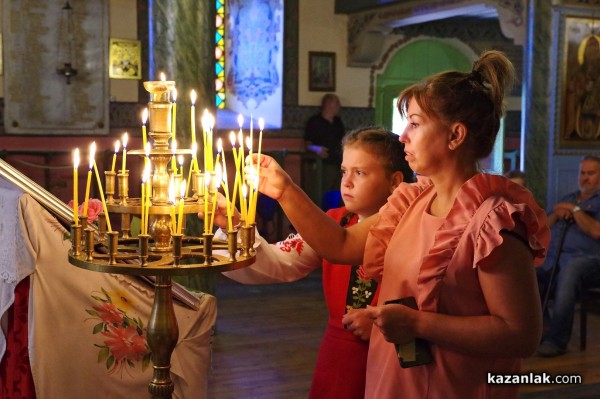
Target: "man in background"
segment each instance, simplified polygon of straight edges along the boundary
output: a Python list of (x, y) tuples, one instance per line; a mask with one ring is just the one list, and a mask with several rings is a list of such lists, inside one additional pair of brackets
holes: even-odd
[(579, 172), (579, 190), (567, 194), (553, 208), (552, 212), (548, 217), (548, 223), (551, 228), (551, 242), (545, 262), (538, 270), (538, 280), (545, 307), (549, 298), (554, 298), (545, 315), (546, 327), (541, 344), (536, 354), (543, 357), (554, 357), (565, 353), (570, 340), (576, 303), (582, 291), (591, 287), (600, 287), (600, 158), (595, 156), (586, 156), (581, 160)]
[(338, 96), (329, 92), (323, 96), (321, 103), (321, 109), (319, 113), (314, 115), (308, 119), (305, 128), (304, 136), (306, 143), (307, 149), (317, 154), (322, 160), (323, 169), (322, 174), (322, 187), (318, 188), (321, 194), (331, 190), (338, 190), (341, 182), (340, 166), (342, 158), (341, 142), (345, 132), (345, 128), (340, 117), (338, 116), (341, 106)]

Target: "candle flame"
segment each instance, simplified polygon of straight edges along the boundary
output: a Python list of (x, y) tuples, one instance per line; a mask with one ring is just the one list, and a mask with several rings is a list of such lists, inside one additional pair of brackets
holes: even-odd
[(218, 138), (217, 143), (217, 149), (218, 153), (221, 153), (223, 150), (222, 139), (220, 138)]
[(192, 89), (190, 93), (191, 102), (192, 106), (194, 106), (196, 101), (197, 97), (196, 91)]
[(181, 165), (179, 166), (183, 166), (184, 160), (184, 159), (183, 155), (179, 155), (178, 158), (178, 163)]
[(180, 197), (182, 201), (184, 199), (187, 187), (186, 183), (186, 179), (183, 179), (181, 183), (180, 184)]
[(235, 147), (236, 140), (236, 136), (234, 131), (230, 131), (229, 138), (233, 148), (234, 147)]
[(242, 131), (240, 130), (238, 133), (238, 141), (241, 148), (244, 144), (244, 140)]
[(166, 76), (162, 71), (160, 74), (160, 79), (162, 82), (166, 81)]
[(208, 188), (210, 186), (210, 182), (211, 178), (210, 172), (205, 172), (205, 186)]
[(262, 117), (258, 119), (258, 122), (260, 131), (262, 131), (264, 129), (264, 125), (265, 123), (263, 118)]
[(242, 115), (240, 113), (237, 118), (238, 124), (241, 130), (241, 127), (242, 129), (244, 119)]
[(126, 149), (128, 142), (128, 134), (129, 133), (125, 132), (122, 137), (123, 148)]
[(144, 110), (142, 112), (142, 123), (145, 125), (147, 121), (148, 117), (148, 108), (144, 108)]
[(95, 141), (90, 145), (89, 158), (89, 169), (91, 170), (93, 167), (95, 160), (96, 145)]
[(145, 148), (145, 154), (148, 158), (149, 157), (151, 150), (151, 144), (148, 142), (147, 141)]
[(178, 93), (176, 88), (173, 88), (172, 93), (172, 98), (173, 102), (176, 102), (177, 96)]
[(114, 144), (115, 151), (113, 152), (117, 153), (119, 152), (120, 146), (120, 141), (118, 140), (116, 140)]
[(252, 144), (251, 140), (249, 136), (246, 136), (246, 141), (245, 143), (248, 149), (251, 150), (252, 150)]
[(244, 198), (247, 198), (248, 190), (247, 186), (248, 185), (244, 184), (242, 186), (242, 194)]
[(208, 110), (205, 109), (205, 110), (201, 118), (201, 123), (204, 131), (207, 131), (208, 129)]
[(75, 148), (73, 151), (73, 155), (74, 169), (78, 169), (78, 168), (80, 161), (80, 153), (79, 148)]

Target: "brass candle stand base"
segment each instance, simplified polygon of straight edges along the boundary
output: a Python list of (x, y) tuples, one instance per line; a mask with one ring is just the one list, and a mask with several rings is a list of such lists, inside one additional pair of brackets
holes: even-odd
[[(144, 234), (134, 238), (118, 238), (118, 232), (107, 232), (102, 240), (95, 229), (88, 227), (84, 232), (81, 224), (71, 226), (72, 238), (72, 246), (69, 252), (69, 262), (81, 268), (100, 272), (132, 275), (155, 276), (154, 301), (147, 329), (147, 341), (152, 352), (153, 376), (148, 386), (151, 398), (171, 398), (174, 388), (170, 373), (170, 361), (172, 353), (177, 343), (179, 332), (172, 299), (172, 276), (199, 273), (213, 273), (234, 270), (248, 266), (255, 261), (255, 255), (249, 255), (248, 251), (240, 248), (251, 248), (250, 235), (239, 243), (240, 249), (238, 249), (238, 232), (234, 230), (227, 233), (227, 240), (217, 240), (210, 234), (205, 234), (201, 237), (187, 237), (181, 234), (175, 234), (171, 236), (172, 243), (170, 252), (152, 250), (152, 237)], [(85, 238), (81, 238), (83, 230)]]

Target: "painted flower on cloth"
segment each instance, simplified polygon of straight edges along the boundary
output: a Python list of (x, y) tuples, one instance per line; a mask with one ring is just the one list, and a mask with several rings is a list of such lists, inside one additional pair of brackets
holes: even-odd
[(136, 367), (136, 364), (141, 364), (141, 372), (149, 366), (151, 358), (151, 352), (147, 343), (146, 330), (141, 319), (128, 316), (126, 312), (117, 305), (128, 302), (123, 300), (123, 294), (116, 294), (117, 299), (113, 300), (112, 296), (102, 287), (102, 296), (94, 294), (90, 296), (99, 303), (93, 305), (91, 309), (86, 309), (87, 313), (92, 316), (91, 320), (97, 321), (92, 330), (92, 335), (100, 334), (103, 338), (102, 343), (93, 345), (99, 348), (98, 363), (104, 363), (109, 374), (119, 371), (122, 378), (124, 370), (130, 375), (129, 370)]
[[(98, 216), (103, 210), (102, 201), (94, 198), (90, 198), (88, 202), (88, 223), (92, 223), (98, 220)], [(83, 203), (78, 206), (78, 213), (83, 216), (84, 205)], [(68, 202), (68, 206), (72, 209), (73, 205), (73, 201), (72, 200)]]

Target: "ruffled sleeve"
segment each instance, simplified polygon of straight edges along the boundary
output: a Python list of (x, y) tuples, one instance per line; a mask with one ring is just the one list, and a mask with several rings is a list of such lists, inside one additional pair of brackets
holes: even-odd
[(380, 281), (382, 275), (385, 253), (389, 242), (400, 220), (413, 201), (417, 198), (425, 191), (431, 187), (431, 183), (429, 179), (421, 178), (418, 183), (404, 183), (400, 184), (388, 199), (387, 203), (379, 210), (379, 218), (376, 224), (371, 227), (366, 243), (363, 264), (363, 268), (367, 276)]
[(471, 259), (474, 268), (503, 242), (501, 230), (514, 231), (517, 220), (525, 229), (525, 236), (521, 238), (527, 243), (537, 264), (543, 261), (550, 238), (550, 234), (544, 210), (537, 204), (529, 191), (501, 176), (482, 174), (478, 174), (468, 181), (461, 187), (454, 204), (445, 221), (435, 235), (434, 242), (427, 256), (424, 257), (417, 283), (420, 291), (419, 305), (422, 310), (436, 311), (440, 288), (448, 266), (452, 260), (460, 244), (462, 260)]

